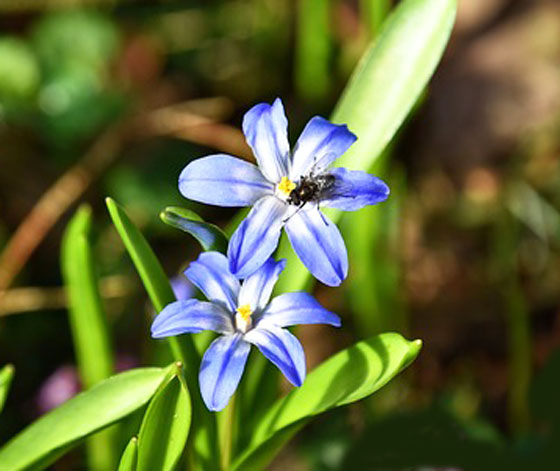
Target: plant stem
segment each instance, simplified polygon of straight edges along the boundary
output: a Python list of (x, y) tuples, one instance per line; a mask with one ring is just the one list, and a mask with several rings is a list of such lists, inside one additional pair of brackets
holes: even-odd
[(506, 213), (498, 223), (496, 246), (496, 255), (501, 268), (501, 287), (504, 299), (508, 332), (509, 366), (508, 418), (509, 424), (514, 433), (521, 434), (527, 431), (530, 424), (530, 415), (528, 398), (531, 378), (531, 338), (529, 314), (525, 297), (519, 278), (516, 265), (517, 251), (519, 240), (519, 227), (513, 219), (511, 215)]
[(219, 435), (221, 452), (221, 467), (223, 471), (229, 471), (232, 456), (234, 431), (235, 425), (236, 400), (237, 394), (234, 394), (226, 407), (218, 416)]

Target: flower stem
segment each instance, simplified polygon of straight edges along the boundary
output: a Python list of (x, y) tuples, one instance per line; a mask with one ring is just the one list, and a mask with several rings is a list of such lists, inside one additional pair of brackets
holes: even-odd
[(221, 469), (224, 471), (229, 471), (230, 466), (234, 441), (234, 437), (236, 400), (237, 394), (234, 394), (225, 409), (218, 414), (218, 419), (219, 437), (221, 452)]

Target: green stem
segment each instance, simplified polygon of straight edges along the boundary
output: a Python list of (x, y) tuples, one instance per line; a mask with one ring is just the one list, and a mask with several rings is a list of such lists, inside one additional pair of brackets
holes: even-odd
[(509, 354), (509, 392), (507, 401), (508, 417), (511, 429), (516, 433), (521, 434), (527, 431), (530, 424), (529, 393), (531, 378), (531, 338), (529, 316), (525, 296), (520, 282), (515, 264), (518, 242), (518, 226), (510, 214), (504, 214), (498, 225), (496, 252), (499, 258), (502, 277), (502, 291), (505, 303)]
[(385, 19), (388, 15), (391, 9), (391, 0), (361, 0), (360, 5), (361, 13), (369, 33), (370, 37), (376, 37), (378, 34)]
[(237, 394), (234, 394), (226, 407), (218, 416), (219, 435), (221, 452), (221, 469), (224, 471), (229, 471), (232, 457), (232, 452), (233, 448), (236, 411), (236, 398)]

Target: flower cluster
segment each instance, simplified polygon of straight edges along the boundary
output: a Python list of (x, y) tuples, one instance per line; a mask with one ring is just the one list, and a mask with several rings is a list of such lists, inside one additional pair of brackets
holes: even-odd
[(284, 260), (274, 261), (271, 257), (278, 245), (281, 229), (285, 229), (294, 250), (307, 269), (320, 281), (330, 286), (338, 286), (348, 275), (348, 259), (345, 244), (337, 227), (320, 210), (321, 205), (351, 211), (386, 200), (390, 190), (383, 181), (364, 172), (330, 167), (355, 141), (357, 137), (343, 125), (336, 125), (320, 117), (314, 117), (308, 122), (291, 153), (287, 135), (288, 124), (280, 98), (271, 105), (262, 102), (247, 112), (243, 121), (243, 131), (259, 166), (225, 154), (217, 154), (198, 159), (186, 166), (179, 177), (179, 189), (185, 198), (213, 205), (233, 207), (253, 206), (247, 217), (242, 221), (230, 239), (226, 256), (216, 252), (205, 252), (184, 271), (189, 280), (202, 291), (209, 301), (182, 300), (169, 304), (156, 318), (152, 326), (152, 336), (156, 338), (210, 330), (222, 334), (210, 346), (204, 355), (199, 375), (202, 396), (209, 410), (222, 410), (237, 387), (244, 369), (251, 345), (255, 345), (295, 386), (301, 386), (305, 376), (305, 358), (301, 343), (285, 328), (293, 325), (322, 323), (340, 327), (339, 317), (321, 307), (313, 297), (306, 293), (285, 293), (269, 301), (275, 283), (285, 264)]

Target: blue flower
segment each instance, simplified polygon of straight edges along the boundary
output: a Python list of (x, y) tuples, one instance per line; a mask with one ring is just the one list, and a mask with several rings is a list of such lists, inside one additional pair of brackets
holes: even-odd
[(258, 166), (225, 154), (211, 155), (191, 162), (182, 172), (179, 179), (179, 189), (185, 198), (209, 204), (232, 207), (254, 206), (231, 238), (228, 249), (231, 272), (243, 279), (259, 268), (271, 255), (277, 247), (281, 231), (284, 226), (294, 250), (303, 263), (316, 278), (329, 286), (337, 286), (347, 277), (348, 259), (345, 245), (337, 227), (320, 212), (319, 205), (351, 211), (386, 200), (390, 190), (383, 181), (364, 172), (330, 167), (357, 139), (344, 125), (336, 125), (318, 116), (309, 121), (298, 140), (294, 150), (290, 152), (287, 134), (288, 123), (281, 100), (277, 98), (272, 105), (262, 103), (255, 106), (244, 115), (243, 132), (256, 158)]
[(271, 258), (242, 283), (230, 272), (227, 257), (217, 252), (205, 252), (184, 272), (187, 276), (208, 298), (209, 302), (192, 299), (176, 301), (165, 307), (152, 324), (152, 337), (157, 338), (210, 330), (223, 334), (212, 343), (203, 356), (199, 376), (202, 397), (209, 410), (217, 411), (223, 409), (236, 389), (244, 369), (251, 345), (255, 345), (286, 377), (296, 387), (303, 383), (306, 372), (304, 351), (298, 340), (285, 327), (301, 324), (328, 324), (338, 327), (342, 324), (337, 315), (326, 310), (308, 293), (299, 292), (282, 294), (269, 301), (274, 286), (285, 265), (285, 260), (276, 262)]

